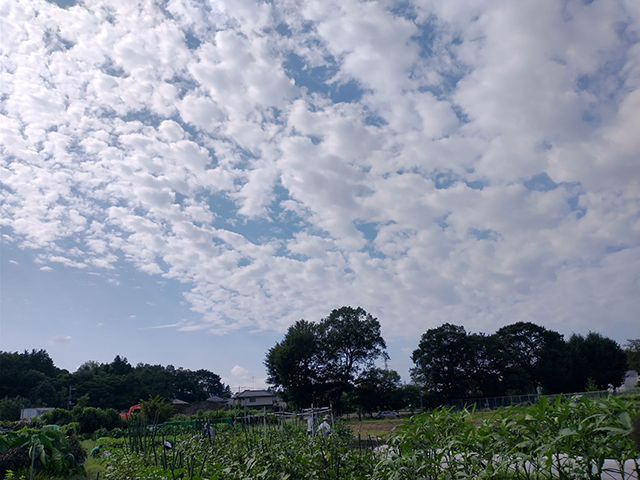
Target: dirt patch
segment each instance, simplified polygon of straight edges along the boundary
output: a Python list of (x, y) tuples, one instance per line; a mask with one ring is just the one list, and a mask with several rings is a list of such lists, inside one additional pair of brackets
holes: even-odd
[(386, 438), (400, 426), (407, 423), (409, 419), (401, 419), (367, 420), (358, 421), (357, 419), (352, 419), (347, 422), (354, 436), (359, 436), (364, 439), (370, 437), (381, 437)]

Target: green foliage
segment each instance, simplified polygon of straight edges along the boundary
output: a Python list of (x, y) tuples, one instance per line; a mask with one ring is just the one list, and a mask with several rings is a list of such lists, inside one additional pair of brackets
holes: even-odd
[[(7, 433), (0, 435), (0, 454), (5, 456), (0, 458), (9, 459), (16, 462), (20, 462), (23, 468), (25, 454), (31, 469), (40, 470), (55, 475), (79, 474), (84, 471), (81, 464), (86, 455), (79, 445), (77, 438), (67, 439), (61, 432), (56, 429), (37, 430), (29, 428), (25, 428), (19, 431)], [(9, 470), (8, 465), (0, 465), (0, 470)]]
[(592, 379), (599, 390), (605, 390), (611, 385), (616, 387), (620, 385), (628, 368), (627, 357), (624, 351), (616, 342), (597, 333), (591, 332), (585, 337), (576, 334), (572, 335), (567, 343), (567, 348), (571, 357), (572, 367), (571, 375), (568, 379), (573, 391), (582, 391), (586, 389), (588, 379)]
[(219, 375), (204, 369), (195, 371), (171, 366), (140, 364), (133, 368), (125, 357), (116, 356), (112, 362), (104, 364), (88, 360), (73, 374), (57, 368), (45, 350), (33, 350), (20, 353), (0, 352), (0, 400), (0, 420), (19, 419), (19, 408), (36, 407), (68, 407), (68, 400), (73, 405), (82, 407), (111, 408), (124, 411), (140, 399), (158, 395), (168, 399), (179, 398), (188, 402), (202, 401), (213, 395), (230, 397), (229, 387), (223, 384)]
[(455, 399), (494, 396), (535, 394), (539, 385), (545, 393), (552, 394), (584, 391), (588, 378), (592, 378), (596, 388), (601, 390), (620, 385), (627, 368), (625, 354), (617, 343), (596, 333), (590, 333), (586, 338), (574, 334), (567, 343), (560, 334), (529, 322), (519, 322), (502, 328), (492, 335), (476, 334), (468, 335), (463, 327), (447, 324), (426, 331), (412, 357), (415, 366), (411, 372), (412, 378), (425, 389), (425, 405), (441, 405)]
[(27, 398), (22, 397), (8, 398), (6, 397), (0, 400), (0, 420), (19, 421), (20, 419), (20, 413), (22, 408), (27, 408), (31, 406), (31, 402)]
[(44, 423), (49, 424), (54, 424), (62, 426), (67, 424), (72, 421), (72, 415), (70, 411), (63, 409), (57, 408), (49, 412), (45, 412), (41, 417)]
[(502, 478), (516, 479), (545, 478), (575, 479), (601, 478), (605, 459), (615, 460), (615, 470), (621, 473), (625, 460), (636, 458), (637, 454), (630, 437), (631, 419), (640, 413), (639, 404), (613, 397), (605, 400), (574, 399), (566, 401), (559, 397), (554, 403), (549, 403), (544, 396), (538, 404), (526, 409), (503, 409), (476, 427), (471, 421), (471, 411), (455, 412), (440, 408), (431, 413), (415, 416), (391, 442), (392, 451), (398, 453), (380, 464), (377, 478), (427, 478), (431, 479), (458, 478), (475, 478), (479, 479)]
[(401, 376), (395, 371), (376, 368), (372, 368), (362, 374), (356, 383), (356, 388), (355, 392), (358, 404), (364, 413), (371, 415), (376, 411), (385, 410), (396, 410), (403, 406), (403, 397), (401, 387)]
[(308, 407), (313, 403), (332, 403), (339, 411), (342, 407), (343, 394), (352, 391), (359, 376), (362, 372), (372, 367), (378, 358), (387, 358), (385, 342), (381, 335), (379, 321), (361, 308), (343, 307), (331, 312), (329, 316), (316, 324), (301, 320), (288, 329), (284, 339), (268, 351), (265, 360), (268, 376), (268, 383), (281, 390), (285, 399), (300, 408)]
[(445, 324), (437, 328), (427, 330), (422, 336), (417, 349), (412, 353), (412, 360), (416, 366), (411, 371), (412, 378), (419, 384), (424, 386), (426, 390), (433, 392), (443, 401), (467, 396), (471, 374), (469, 367), (472, 363), (472, 351), (468, 346), (468, 338), (464, 327), (449, 324)]
[(173, 416), (174, 412), (173, 406), (160, 396), (155, 396), (145, 400), (141, 400), (140, 403), (142, 407), (142, 415), (145, 416), (147, 423), (151, 424), (162, 423), (166, 422)]
[(101, 428), (108, 430), (121, 426), (121, 419), (117, 411), (113, 409), (108, 409), (104, 410), (99, 408), (90, 407), (82, 408), (76, 405), (72, 412), (73, 418), (76, 419), (80, 427), (80, 433), (87, 434), (91, 434)]
[(625, 461), (638, 455), (631, 436), (632, 420), (640, 414), (640, 402), (613, 397), (601, 400), (559, 398), (550, 404), (544, 396), (538, 404), (528, 408), (502, 409), (480, 423), (473, 411), (456, 412), (441, 408), (429, 413), (414, 416), (409, 423), (390, 439), (387, 450), (358, 449), (360, 442), (338, 421), (329, 437), (307, 437), (290, 423), (263, 424), (262, 419), (217, 429), (214, 436), (204, 439), (199, 436), (175, 434), (168, 438), (174, 447), (170, 450), (162, 449), (162, 441), (167, 438), (162, 432), (142, 428), (136, 441), (127, 440), (128, 449), (111, 448), (104, 479), (109, 480), (128, 478), (160, 479), (164, 478), (245, 480), (257, 478), (267, 480), (304, 479), (327, 480), (340, 478), (362, 480), (385, 479), (494, 479), (525, 480), (558, 478), (562, 480), (600, 478), (604, 470), (604, 459), (614, 459), (614, 470), (620, 472)]
[(283, 396), (286, 401), (301, 408), (309, 406), (316, 395), (316, 386), (319, 381), (319, 373), (317, 363), (318, 342), (317, 337), (317, 328), (315, 324), (301, 319), (289, 328), (282, 342), (278, 343), (268, 351), (264, 362), (269, 376), (267, 380), (269, 384), (276, 386), (282, 389)]

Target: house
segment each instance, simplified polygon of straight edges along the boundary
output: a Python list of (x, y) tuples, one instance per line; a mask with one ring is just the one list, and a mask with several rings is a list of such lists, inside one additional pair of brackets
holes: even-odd
[(232, 402), (234, 405), (250, 407), (254, 408), (277, 405), (277, 399), (275, 394), (266, 390), (245, 390), (242, 392), (238, 393), (232, 397)]
[(20, 417), (23, 422), (31, 421), (34, 419), (40, 419), (43, 413), (49, 412), (54, 410), (54, 408), (47, 408), (41, 407), (43, 408), (29, 408), (21, 409), (21, 413)]

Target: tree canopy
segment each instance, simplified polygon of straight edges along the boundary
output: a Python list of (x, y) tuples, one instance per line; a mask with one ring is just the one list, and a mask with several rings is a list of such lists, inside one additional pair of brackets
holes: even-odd
[(277, 388), (287, 400), (302, 408), (318, 402), (330, 402), (338, 409), (342, 409), (343, 395), (355, 388), (356, 382), (362, 372), (373, 366), (378, 358), (388, 358), (385, 342), (381, 335), (379, 321), (361, 308), (344, 307), (331, 311), (329, 316), (316, 323), (301, 320), (288, 329), (284, 339), (269, 350), (264, 363), (268, 374), (268, 383)]
[(168, 399), (176, 398), (189, 402), (194, 402), (206, 399), (211, 395), (230, 396), (229, 387), (223, 384), (219, 375), (204, 369), (195, 371), (171, 366), (140, 364), (134, 367), (128, 361), (126, 357), (116, 356), (112, 362), (103, 364), (95, 361), (86, 361), (73, 373), (55, 367), (53, 361), (45, 350), (33, 350), (21, 353), (0, 352), (0, 399), (20, 398), (22, 407), (60, 407), (67, 408), (69, 399), (73, 404), (80, 403), (84, 406), (124, 410), (144, 399), (159, 396)]
[(535, 393), (541, 389), (545, 393), (577, 392), (586, 390), (588, 382), (592, 382), (600, 389), (621, 385), (627, 366), (627, 355), (616, 342), (596, 333), (589, 333), (586, 338), (575, 334), (566, 343), (559, 333), (528, 322), (519, 322), (502, 328), (492, 335), (468, 334), (462, 326), (447, 324), (426, 331), (422, 336), (417, 349), (413, 352), (412, 359), (415, 365), (411, 372), (413, 380), (425, 390), (431, 403), (435, 405), (458, 398), (494, 396)]

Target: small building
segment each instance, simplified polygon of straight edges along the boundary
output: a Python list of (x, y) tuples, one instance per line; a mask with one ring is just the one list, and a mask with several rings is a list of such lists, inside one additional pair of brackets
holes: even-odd
[(37, 419), (41, 418), (42, 414), (54, 410), (54, 408), (47, 408), (44, 407), (40, 408), (29, 408), (21, 409), (21, 413), (20, 415), (21, 421), (25, 422), (29, 422), (33, 420), (33, 419)]
[(239, 406), (244, 406), (253, 408), (269, 406), (273, 406), (278, 404), (276, 395), (270, 391), (264, 390), (245, 390), (242, 392), (238, 393), (232, 397), (232, 404)]

